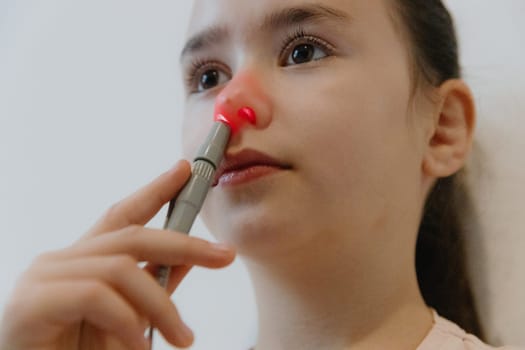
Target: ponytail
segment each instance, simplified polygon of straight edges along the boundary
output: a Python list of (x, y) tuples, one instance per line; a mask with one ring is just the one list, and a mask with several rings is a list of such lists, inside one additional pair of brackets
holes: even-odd
[(439, 179), (428, 196), (419, 230), (416, 248), (416, 270), (418, 280), (423, 297), (428, 305), (436, 309), (440, 315), (458, 324), (468, 332), (484, 339), (483, 327), (479, 319), (467, 266), (465, 240), (466, 224), (465, 219), (472, 219), (472, 205), (464, 175), (465, 168), (458, 173), (446, 178)]

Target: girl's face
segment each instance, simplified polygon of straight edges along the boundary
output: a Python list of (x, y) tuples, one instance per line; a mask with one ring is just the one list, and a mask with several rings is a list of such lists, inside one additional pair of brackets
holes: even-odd
[(227, 153), (229, 157), (249, 149), (266, 154), (282, 165), (267, 175), (239, 183), (222, 183), (212, 189), (203, 210), (204, 220), (218, 239), (236, 245), (242, 254), (287, 252), (318, 241), (340, 243), (347, 240), (356, 246), (388, 239), (404, 240), (390, 234), (417, 227), (424, 194), (421, 166), (424, 148), (423, 122), (430, 106), (411, 101), (410, 65), (407, 50), (394, 24), (392, 10), (385, 0), (266, 0), (256, 1), (234, 0), (196, 0), (189, 32), (189, 39), (181, 59), (187, 77), (183, 148), (186, 157), (191, 158), (210, 130), (216, 98), (229, 103), (233, 110), (246, 106), (252, 107), (257, 114), (257, 123), (246, 127), (232, 137)]

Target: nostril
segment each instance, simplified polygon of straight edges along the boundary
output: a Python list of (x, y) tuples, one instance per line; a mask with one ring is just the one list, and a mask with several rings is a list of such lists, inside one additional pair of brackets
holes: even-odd
[(232, 133), (235, 133), (247, 124), (255, 125), (257, 120), (256, 114), (254, 110), (250, 107), (243, 107), (238, 110), (237, 114), (233, 113), (230, 113), (228, 106), (225, 106), (218, 102), (215, 107), (214, 120), (224, 123), (230, 126)]
[(248, 107), (244, 107), (239, 109), (238, 114), (239, 118), (243, 119), (249, 122), (250, 124), (255, 125), (256, 123), (256, 114), (254, 110), (252, 108)]

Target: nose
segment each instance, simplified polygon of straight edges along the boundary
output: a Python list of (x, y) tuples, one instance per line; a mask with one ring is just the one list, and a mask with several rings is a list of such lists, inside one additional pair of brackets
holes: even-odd
[(265, 129), (270, 123), (272, 111), (271, 110), (270, 100), (263, 88), (260, 79), (257, 78), (253, 72), (240, 72), (230, 81), (226, 85), (216, 98), (215, 105), (215, 118), (228, 123), (232, 128), (232, 132), (235, 133), (245, 128)]

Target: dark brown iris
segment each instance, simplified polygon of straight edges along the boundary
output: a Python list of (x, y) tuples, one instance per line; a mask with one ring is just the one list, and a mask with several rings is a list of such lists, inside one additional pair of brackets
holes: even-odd
[(308, 44), (302, 44), (295, 47), (293, 52), (292, 55), (293, 62), (297, 64), (305, 63), (311, 61), (314, 55), (314, 48), (312, 45)]
[(201, 88), (204, 89), (210, 89), (218, 85), (219, 83), (219, 72), (216, 70), (209, 70), (203, 73), (200, 80)]

